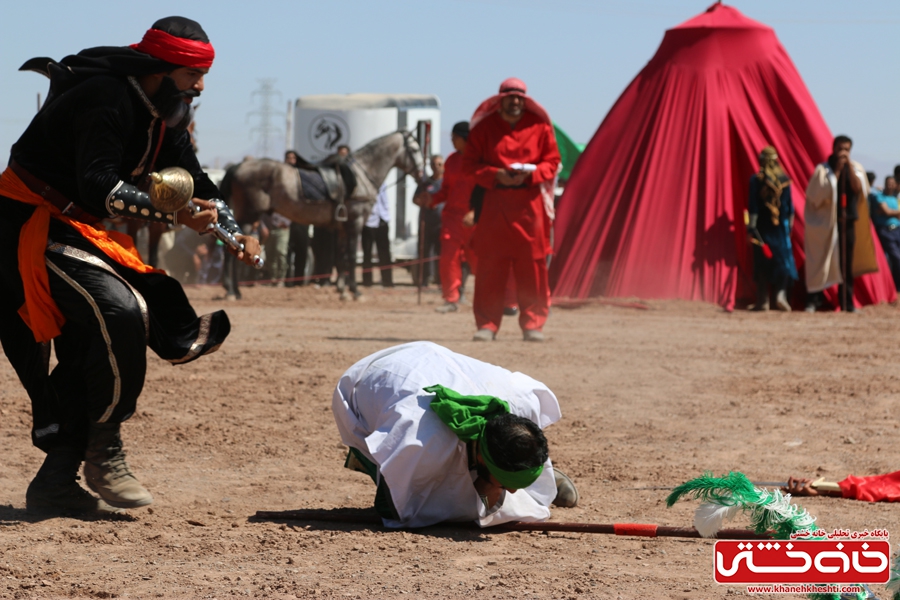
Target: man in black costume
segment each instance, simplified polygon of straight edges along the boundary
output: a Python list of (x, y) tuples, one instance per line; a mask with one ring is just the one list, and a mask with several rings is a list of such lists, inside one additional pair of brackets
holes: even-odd
[[(28, 509), (105, 511), (149, 505), (153, 498), (129, 470), (122, 447), (120, 424), (132, 416), (145, 379), (147, 346), (172, 364), (183, 364), (216, 350), (231, 330), (223, 310), (198, 318), (178, 282), (142, 263), (129, 237), (102, 229), (101, 220), (112, 215), (184, 225), (203, 233), (216, 222), (245, 246), (236, 256), (249, 264), (260, 251), (257, 240), (244, 236), (195, 157), (186, 128), (191, 119), (191, 102), (204, 88), (203, 81), (215, 54), (201, 25), (179, 16), (158, 20), (138, 45), (91, 48), (57, 62), (46, 58), (30, 60), (22, 67), (48, 75), (51, 82), (46, 103), (11, 150), (11, 162), (0, 178), (0, 343), (32, 400), (32, 442), (47, 455), (25, 495)], [(193, 177), (196, 212), (187, 208), (168, 214), (154, 208), (146, 191), (150, 173), (170, 165), (185, 168)], [(86, 482), (101, 498), (94, 497), (77, 483), (82, 460)], [(48, 374), (51, 339), (59, 364)]]

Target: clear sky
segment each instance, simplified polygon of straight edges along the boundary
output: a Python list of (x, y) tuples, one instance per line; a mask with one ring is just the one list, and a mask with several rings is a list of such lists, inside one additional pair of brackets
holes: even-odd
[[(200, 158), (205, 165), (220, 165), (259, 151), (250, 131), (258, 122), (250, 113), (259, 108), (259, 97), (253, 95), (262, 78), (275, 78), (274, 109), (284, 112), (290, 99), (309, 94), (362, 92), (435, 94), (441, 99), (443, 128), (468, 118), (479, 102), (494, 92), (505, 77), (515, 76), (527, 81), (529, 91), (576, 141), (587, 142), (623, 89), (655, 53), (665, 30), (705, 10), (712, 0), (409, 0), (269, 1), (156, 0), (152, 2), (93, 0), (6, 3), (0, 25), (0, 161), (6, 165), (9, 149), (35, 113), (38, 93), (46, 94), (47, 80), (36, 74), (16, 72), (23, 61), (39, 55), (57, 59), (90, 46), (134, 44), (157, 18), (177, 14), (200, 21), (218, 52), (197, 115)], [(900, 161), (898, 51), (893, 45), (900, 35), (900, 2), (893, 0), (732, 0), (731, 4), (750, 17), (772, 26), (797, 66), (833, 133), (846, 133), (854, 139), (854, 156), (881, 176)], [(280, 116), (274, 123), (284, 129)]]

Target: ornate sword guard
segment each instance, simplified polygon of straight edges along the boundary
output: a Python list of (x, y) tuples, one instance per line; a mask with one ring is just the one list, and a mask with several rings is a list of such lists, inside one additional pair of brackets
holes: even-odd
[(170, 213), (177, 212), (186, 207), (193, 197), (194, 185), (193, 179), (188, 171), (180, 167), (169, 167), (150, 174), (150, 185), (148, 193), (152, 204), (159, 211)]

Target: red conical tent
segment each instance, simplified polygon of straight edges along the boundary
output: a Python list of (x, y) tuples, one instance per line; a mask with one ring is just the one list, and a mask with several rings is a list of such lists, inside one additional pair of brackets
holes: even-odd
[[(551, 268), (551, 285), (556, 297), (633, 296), (648, 298), (680, 298), (713, 302), (731, 310), (737, 298), (752, 298), (752, 254), (747, 243), (743, 215), (759, 151), (771, 143), (777, 150), (785, 171), (793, 182), (793, 199), (797, 213), (792, 240), (798, 269), (803, 267), (804, 190), (815, 167), (829, 156), (833, 137), (792, 62), (771, 28), (748, 18), (732, 7), (715, 4), (702, 14), (666, 32), (658, 52), (618, 99), (577, 162), (558, 207), (556, 227), (557, 249)], [(887, 264), (876, 238), (879, 272), (856, 279), (856, 300), (864, 305), (897, 298)]]

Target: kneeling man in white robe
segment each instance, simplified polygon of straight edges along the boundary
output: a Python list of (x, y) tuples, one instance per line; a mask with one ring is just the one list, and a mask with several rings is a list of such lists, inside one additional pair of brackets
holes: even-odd
[(445, 521), (476, 521), (482, 528), (512, 521), (540, 521), (550, 518), (549, 505), (575, 506), (579, 495), (570, 479), (552, 467), (543, 430), (562, 416), (556, 396), (543, 384), (527, 376), (470, 358), (429, 342), (415, 342), (382, 350), (357, 362), (341, 377), (333, 397), (333, 412), (342, 440), (350, 449), (345, 467), (367, 473), (377, 485), (375, 507), (387, 527), (421, 527)]

